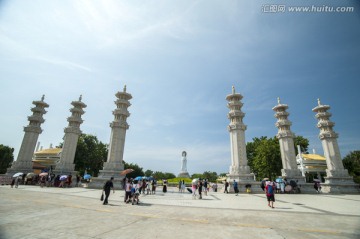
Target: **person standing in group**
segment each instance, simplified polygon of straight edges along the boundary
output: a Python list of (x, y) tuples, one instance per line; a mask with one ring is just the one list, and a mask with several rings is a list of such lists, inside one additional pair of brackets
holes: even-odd
[(111, 189), (112, 189), (114, 194), (115, 192), (113, 184), (113, 179), (115, 178), (111, 177), (110, 180), (109, 180), (105, 183), (103, 188), (103, 192), (105, 192), (105, 198), (103, 204), (103, 205), (107, 205), (108, 204), (108, 200), (110, 193)]
[(203, 190), (206, 196), (207, 196), (208, 182), (206, 178), (204, 181), (204, 190)]
[(16, 177), (15, 182), (15, 188), (18, 188), (19, 182), (20, 178), (19, 180), (19, 177)]
[(202, 196), (203, 184), (201, 179), (199, 179), (198, 185), (199, 199), (202, 199)]
[(132, 186), (131, 181), (130, 179), (126, 179), (125, 186), (125, 194), (124, 201), (125, 203), (129, 203), (131, 199), (131, 194)]
[(228, 193), (228, 188), (229, 184), (226, 180), (225, 183), (225, 188), (224, 193)]
[(163, 182), (163, 192), (166, 193), (167, 191), (167, 180), (164, 179)]
[[(274, 208), (275, 197), (274, 193), (275, 195), (275, 186), (273, 182), (269, 181), (267, 181), (266, 184), (265, 188), (265, 192), (267, 197), (268, 205), (269, 207)], [(270, 204), (271, 202), (271, 206)]]
[(181, 187), (181, 191), (182, 193), (185, 192), (186, 185), (184, 180), (182, 180)]
[(239, 191), (238, 186), (238, 184), (234, 179), (233, 184), (234, 191), (236, 195), (234, 196), (238, 196)]
[(153, 194), (157, 193), (156, 192), (157, 182), (154, 178), (151, 184), (152, 187), (151, 192)]
[(197, 186), (196, 182), (193, 182), (192, 185), (192, 195), (193, 199), (196, 199), (196, 194)]
[(212, 188), (214, 192), (217, 192), (217, 184), (216, 181), (213, 185), (212, 183)]

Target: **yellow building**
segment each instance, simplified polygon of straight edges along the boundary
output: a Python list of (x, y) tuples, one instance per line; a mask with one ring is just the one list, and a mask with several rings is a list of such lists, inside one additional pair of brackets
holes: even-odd
[(311, 183), (314, 178), (322, 179), (326, 174), (327, 165), (326, 163), (326, 159), (324, 156), (316, 154), (307, 154), (301, 153), (296, 156), (297, 165), (301, 172), (304, 177), (306, 177), (306, 181)]
[(39, 173), (44, 169), (49, 169), (52, 167), (54, 170), (56, 164), (60, 159), (62, 148), (47, 148), (49, 149), (44, 149), (37, 151), (33, 154), (33, 161), (32, 159), (33, 164), (33, 168), (35, 173)]

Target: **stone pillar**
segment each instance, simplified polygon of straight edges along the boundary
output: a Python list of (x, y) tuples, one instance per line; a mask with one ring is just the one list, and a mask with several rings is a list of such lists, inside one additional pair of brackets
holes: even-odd
[(190, 176), (188, 172), (187, 171), (187, 155), (186, 151), (183, 151), (182, 153), (181, 168), (180, 172), (178, 176), (180, 178), (190, 178)]
[(102, 184), (111, 178), (109, 177), (114, 177), (114, 183), (118, 186), (122, 187), (122, 184), (117, 184), (125, 177), (120, 175), (120, 172), (124, 170), (124, 165), (123, 158), (125, 142), (126, 131), (129, 127), (127, 119), (130, 115), (127, 108), (131, 105), (129, 101), (133, 97), (128, 93), (126, 91), (126, 86), (124, 86), (123, 92), (117, 92), (116, 95), (117, 99), (115, 102), (116, 108), (113, 112), (114, 117), (114, 121), (110, 123), (111, 130), (111, 134), (108, 155), (107, 160), (104, 164), (103, 170), (100, 170), (99, 174), (97, 178), (93, 178), (91, 184), (90, 182), (89, 187), (96, 188), (100, 188), (104, 185)]
[(271, 108), (276, 112), (274, 116), (279, 120), (275, 124), (278, 129), (277, 137), (279, 140), (283, 168), (281, 171), (283, 176), (288, 179), (292, 179), (300, 181), (300, 183), (305, 183), (305, 180), (297, 166), (295, 150), (294, 140), (294, 135), (290, 129), (290, 126), (293, 124), (288, 119), (289, 114), (286, 110), (288, 109), (288, 105), (280, 103), (280, 98), (278, 98), (278, 103), (275, 107)]
[(336, 183), (334, 184), (343, 183), (354, 183), (353, 178), (349, 176), (347, 169), (344, 169), (337, 140), (338, 136), (333, 130), (335, 123), (330, 121), (331, 113), (326, 111), (330, 110), (330, 105), (322, 105), (319, 98), (318, 101), (318, 106), (317, 106), (311, 110), (317, 113), (316, 117), (318, 120), (317, 127), (320, 129), (319, 138), (321, 140), (325, 158), (326, 158), (327, 167), (326, 171), (327, 175), (325, 178), (325, 183)]
[(35, 149), (39, 134), (42, 132), (41, 125), (44, 121), (43, 116), (47, 111), (44, 109), (50, 106), (44, 102), (44, 94), (40, 101), (35, 101), (31, 102), (36, 106), (30, 109), (33, 113), (33, 115), (28, 117), (29, 122), (28, 126), (24, 127), (24, 132), (25, 132), (23, 140), (18, 155), (17, 160), (13, 162), (11, 168), (8, 168), (7, 173), (9, 175), (13, 175), (14, 173), (21, 172), (26, 173), (33, 172), (33, 165), (32, 161), (33, 155)]
[(228, 114), (228, 118), (230, 119), (230, 123), (228, 127), (228, 130), (230, 134), (231, 152), (231, 165), (229, 170), (228, 179), (231, 183), (234, 179), (238, 182), (249, 182), (254, 181), (254, 175), (250, 173), (250, 168), (248, 165), (246, 150), (245, 137), (245, 131), (247, 128), (243, 122), (243, 118), (245, 115), (241, 110), (243, 104), (240, 100), (244, 97), (240, 94), (235, 92), (235, 89), (233, 85), (232, 89), (232, 93), (226, 96), (226, 100), (229, 101), (227, 105), (230, 110)]
[(81, 117), (85, 112), (82, 109), (88, 107), (82, 101), (81, 103), (82, 96), (80, 96), (79, 100), (71, 102), (71, 104), (74, 107), (69, 110), (73, 114), (66, 120), (70, 123), (64, 130), (65, 134), (64, 138), (64, 142), (60, 158), (60, 161), (56, 165), (54, 172), (56, 174), (64, 174), (68, 175), (70, 174), (74, 176), (78, 172), (75, 172), (75, 166), (74, 161), (78, 140), (79, 137), (82, 132), (80, 129), (80, 125), (84, 122)]

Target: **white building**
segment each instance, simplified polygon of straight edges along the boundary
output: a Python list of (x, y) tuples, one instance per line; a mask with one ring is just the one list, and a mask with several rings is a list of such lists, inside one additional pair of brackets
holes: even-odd
[[(314, 152), (313, 154), (309, 154), (301, 153), (296, 156), (296, 160), (298, 167), (300, 170), (302, 174), (302, 176), (306, 177), (306, 182), (312, 182), (313, 178), (321, 179), (321, 180), (326, 176), (326, 172), (327, 166), (325, 157)], [(301, 152), (300, 149), (299, 152)]]

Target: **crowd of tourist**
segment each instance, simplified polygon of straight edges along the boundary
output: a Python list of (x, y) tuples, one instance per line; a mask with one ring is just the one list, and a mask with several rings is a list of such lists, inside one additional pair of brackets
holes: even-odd
[(41, 187), (60, 187), (62, 188), (76, 186), (74, 187), (80, 186), (82, 178), (78, 174), (76, 177), (76, 184), (72, 186), (73, 180), (72, 175), (56, 175), (52, 173), (42, 172), (44, 173), (36, 174), (32, 173), (24, 174), (21, 175), (16, 177), (13, 177), (10, 186), (16, 188), (20, 185), (38, 185)]

